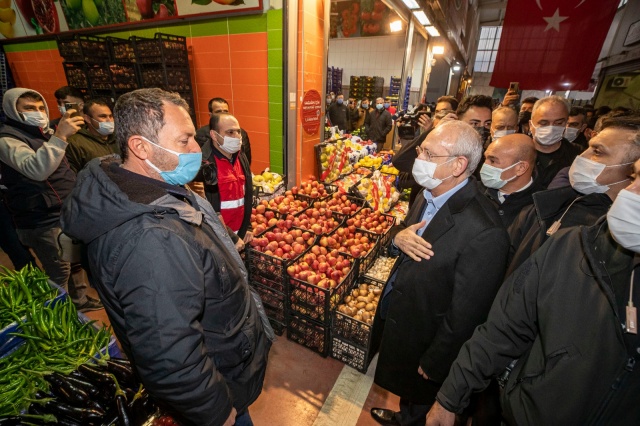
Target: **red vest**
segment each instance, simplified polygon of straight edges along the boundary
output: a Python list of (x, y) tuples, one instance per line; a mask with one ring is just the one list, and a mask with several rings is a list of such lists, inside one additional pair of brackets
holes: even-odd
[(218, 186), (220, 198), (220, 212), (224, 220), (225, 224), (235, 232), (238, 232), (242, 224), (244, 213), (245, 177), (242, 168), (241, 162), (237, 155), (233, 164), (226, 158), (221, 158), (214, 156), (216, 162), (217, 168)]

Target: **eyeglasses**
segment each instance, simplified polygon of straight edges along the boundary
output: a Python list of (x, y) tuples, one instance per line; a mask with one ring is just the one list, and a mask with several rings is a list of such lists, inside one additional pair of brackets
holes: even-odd
[(454, 155), (435, 155), (431, 154), (429, 150), (420, 146), (416, 146), (416, 151), (419, 158), (424, 153), (428, 161), (430, 161), (434, 158), (438, 158), (440, 157), (445, 158), (454, 157)]

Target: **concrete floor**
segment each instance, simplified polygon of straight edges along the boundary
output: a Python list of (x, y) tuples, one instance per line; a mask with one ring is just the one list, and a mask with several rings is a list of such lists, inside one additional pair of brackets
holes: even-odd
[[(369, 410), (374, 407), (398, 408), (399, 398), (372, 383), (374, 364), (366, 375), (355, 370), (332, 358), (324, 358), (312, 351), (289, 340), (284, 336), (278, 338), (272, 347), (262, 394), (250, 408), (251, 415), (256, 426), (372, 426), (378, 424), (370, 417)], [(109, 320), (104, 309), (87, 313), (90, 318), (109, 324)], [(0, 251), (0, 264), (11, 268), (12, 264), (4, 252)], [(97, 297), (95, 290), (90, 289), (92, 296)]]

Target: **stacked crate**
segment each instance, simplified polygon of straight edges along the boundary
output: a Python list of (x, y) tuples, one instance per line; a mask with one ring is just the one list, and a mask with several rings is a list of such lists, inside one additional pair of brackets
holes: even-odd
[(91, 98), (102, 97), (114, 100), (114, 92), (112, 88), (109, 66), (110, 57), (107, 39), (102, 37), (77, 34), (70, 38), (58, 38), (58, 46), (60, 55), (64, 59), (63, 66), (68, 85), (78, 89)]

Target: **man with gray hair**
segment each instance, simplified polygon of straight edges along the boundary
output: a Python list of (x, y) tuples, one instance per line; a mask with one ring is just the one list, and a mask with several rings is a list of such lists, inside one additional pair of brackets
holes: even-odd
[(378, 385), (400, 396), (400, 413), (376, 407), (371, 410), (372, 417), (381, 424), (398, 424), (403, 425), (424, 424), (426, 415), (461, 346), (472, 334), (474, 329), (485, 320), (494, 297), (503, 279), (510, 246), (509, 239), (495, 208), (487, 198), (482, 195), (472, 174), (482, 158), (482, 141), (472, 126), (460, 121), (442, 123), (429, 133), (423, 143), (417, 148), (418, 156), (413, 167), (413, 177), (424, 189), (417, 197), (404, 222), (393, 228), (391, 249), (401, 253), (385, 286), (373, 327), (373, 353), (379, 347), (379, 358), (375, 378)]
[(86, 245), (89, 266), (115, 333), (138, 375), (152, 396), (165, 403), (182, 425), (251, 425), (248, 407), (261, 393), (272, 332), (258, 296), (249, 288), (246, 269), (227, 232), (209, 203), (184, 187), (199, 171), (201, 164), (201, 150), (194, 138), (196, 132), (188, 111), (188, 105), (178, 94), (156, 89), (140, 89), (120, 96), (115, 107), (116, 138), (121, 148), (123, 164), (117, 156), (91, 160), (79, 175), (78, 183), (64, 205), (61, 221), (64, 232)]
[(533, 107), (531, 120), (529, 122), (532, 135), (537, 152), (536, 171), (537, 178), (541, 187), (546, 188), (560, 170), (571, 165), (576, 156), (580, 154), (581, 148), (567, 140), (563, 137), (569, 116), (569, 106), (567, 100), (556, 95), (538, 100)]
[(501, 106), (495, 109), (492, 113), (490, 132), (491, 136), (491, 141), (495, 141), (501, 137), (515, 133), (518, 128), (518, 116), (513, 108)]

